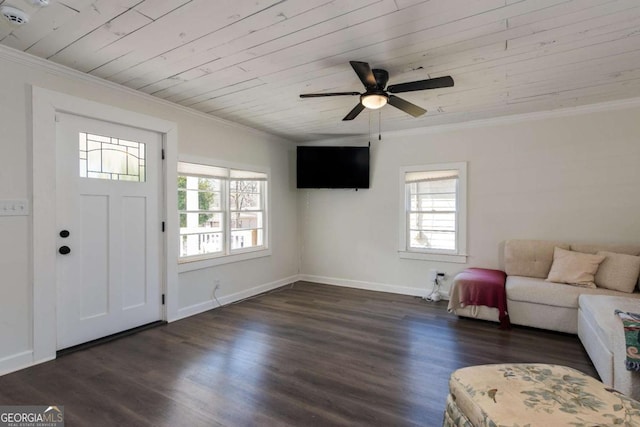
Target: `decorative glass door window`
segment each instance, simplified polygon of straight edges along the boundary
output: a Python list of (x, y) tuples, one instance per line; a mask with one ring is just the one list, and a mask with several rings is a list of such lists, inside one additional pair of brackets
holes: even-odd
[(112, 180), (145, 182), (146, 178), (145, 151), (145, 144), (143, 143), (87, 133), (79, 132), (79, 147), (80, 177)]

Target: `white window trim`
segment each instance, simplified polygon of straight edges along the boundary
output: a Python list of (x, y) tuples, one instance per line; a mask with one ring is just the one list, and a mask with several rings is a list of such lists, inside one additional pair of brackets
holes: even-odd
[[(400, 171), (399, 188), (400, 197), (399, 210), (399, 257), (405, 259), (423, 260), (456, 263), (467, 263), (467, 162), (454, 162), (449, 163), (431, 164), (401, 167)], [(406, 212), (408, 200), (406, 196), (406, 192), (405, 173), (410, 172), (426, 171), (455, 170), (459, 171), (458, 187), (456, 193), (457, 203), (456, 222), (457, 230), (456, 237), (457, 239), (456, 244), (457, 250), (453, 251), (422, 249), (408, 249), (407, 224), (407, 217)]]
[[(186, 155), (179, 155), (178, 162), (192, 163), (215, 167), (264, 173), (267, 177), (266, 182), (264, 198), (265, 208), (265, 220), (266, 232), (264, 236), (264, 245), (257, 249), (237, 249), (229, 254), (207, 254), (185, 258), (178, 257), (178, 273), (203, 269), (211, 267), (270, 256), (273, 254), (270, 246), (271, 240), (271, 178), (271, 170), (267, 167), (237, 163), (220, 160), (198, 156)], [(176, 232), (176, 245), (179, 245), (179, 228)], [(175, 208), (176, 217), (178, 217), (177, 204)]]

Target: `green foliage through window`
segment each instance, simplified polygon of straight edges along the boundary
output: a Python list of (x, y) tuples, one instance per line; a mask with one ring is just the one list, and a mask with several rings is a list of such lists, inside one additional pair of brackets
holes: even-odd
[(178, 207), (180, 231), (180, 259), (199, 260), (208, 257), (228, 256), (240, 251), (244, 252), (262, 250), (267, 247), (266, 234), (267, 213), (266, 196), (267, 173), (257, 172), (191, 163), (178, 162)]
[[(220, 201), (216, 199), (220, 196), (215, 191), (213, 180), (211, 179), (200, 178), (198, 181), (198, 210), (209, 211), (215, 206), (219, 206)], [(178, 210), (182, 212), (187, 210), (187, 178), (184, 176), (178, 176)], [(210, 219), (212, 215), (201, 214), (199, 217), (199, 225), (202, 226)], [(180, 227), (186, 227), (186, 216), (182, 215), (180, 217)]]

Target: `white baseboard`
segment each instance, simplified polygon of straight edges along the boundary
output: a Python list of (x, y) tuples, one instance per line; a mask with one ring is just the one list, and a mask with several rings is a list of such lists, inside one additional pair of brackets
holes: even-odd
[(26, 368), (30, 366), (34, 365), (33, 356), (33, 350), (29, 350), (17, 354), (5, 357), (0, 360), (0, 375), (4, 375), (11, 372)]
[[(299, 281), (305, 281), (329, 285), (406, 295), (424, 297), (431, 290), (410, 287), (345, 279), (303, 274), (304, 275), (295, 275), (248, 289), (229, 295), (218, 298), (221, 305), (232, 303), (250, 297)], [(29, 350), (0, 359), (0, 376), (19, 370), (55, 359), (55, 357), (50, 359), (33, 361), (33, 351)], [(195, 315), (215, 308), (219, 306), (217, 300), (210, 300), (179, 309), (176, 317), (168, 321), (172, 322)], [(448, 295), (441, 291), (443, 299), (448, 299)]]
[(221, 306), (231, 303), (250, 297), (293, 283), (299, 280), (298, 274), (289, 277), (238, 292), (230, 295), (219, 297), (217, 302), (215, 299), (206, 301), (179, 309), (175, 317), (169, 320), (169, 322), (175, 321), (201, 313), (215, 308), (219, 307), (218, 300)]
[[(305, 281), (329, 285), (346, 287), (367, 290), (414, 296), (424, 297), (430, 293), (431, 289), (425, 289), (386, 284), (320, 276), (303, 274), (301, 275), (295, 275), (269, 283), (257, 286), (246, 290), (222, 297), (218, 298), (220, 304), (215, 300), (208, 300), (203, 302), (179, 309), (176, 317), (169, 320), (169, 322), (176, 321), (188, 317), (231, 303), (299, 281)], [(442, 299), (447, 300), (449, 297), (447, 293), (441, 291)]]
[[(321, 276), (301, 274), (299, 276), (299, 280), (312, 282), (323, 284), (360, 289), (406, 295), (424, 297), (430, 293), (432, 289), (420, 288), (416, 288), (396, 285), (362, 281)], [(441, 291), (442, 298), (448, 301), (448, 295)]]

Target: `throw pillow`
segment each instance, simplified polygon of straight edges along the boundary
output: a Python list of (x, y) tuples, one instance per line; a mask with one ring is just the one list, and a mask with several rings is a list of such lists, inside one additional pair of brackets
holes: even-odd
[(633, 292), (636, 286), (640, 272), (640, 257), (631, 255), (609, 252), (605, 251), (601, 251), (596, 254), (605, 256), (605, 260), (601, 264), (595, 276), (595, 282), (598, 287), (629, 293)]
[(606, 257), (602, 255), (598, 255), (588, 254), (566, 250), (556, 247), (554, 250), (554, 258), (552, 266), (546, 281), (555, 282), (592, 288), (595, 288), (594, 277), (600, 264)]

